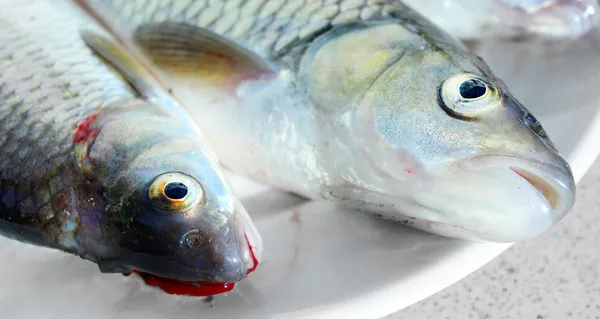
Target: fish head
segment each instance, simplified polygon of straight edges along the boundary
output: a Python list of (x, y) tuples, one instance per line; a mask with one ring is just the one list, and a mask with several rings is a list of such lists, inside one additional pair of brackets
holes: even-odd
[(163, 278), (182, 281), (232, 283), (239, 281), (256, 268), (262, 249), (262, 240), (247, 212), (233, 193), (221, 170), (219, 163), (203, 140), (199, 139), (197, 133), (175, 119), (162, 112), (138, 111), (134, 108), (129, 111), (135, 114), (116, 114), (102, 125), (100, 132), (93, 145), (91, 158), (107, 157), (107, 150), (116, 149), (117, 156), (109, 156), (114, 163), (107, 165), (115, 172), (104, 179), (106, 195), (111, 203), (110, 208), (119, 232), (119, 263), (135, 271)]
[(458, 44), (446, 47), (441, 41), (415, 46), (405, 50), (402, 55), (379, 75), (359, 99), (354, 121), (358, 128), (355, 138), (370, 163), (377, 169), (382, 192), (408, 199), (411, 204), (403, 206), (414, 216), (423, 217), (444, 229), (441, 233), (467, 238), (471, 236), (485, 241), (511, 242), (537, 236), (545, 232), (568, 212), (574, 203), (575, 183), (570, 167), (554, 146), (541, 124), (510, 92), (504, 83), (495, 76), (483, 60), (462, 50)]
[(331, 126), (343, 145), (340, 149), (345, 155), (337, 165), (346, 186), (350, 185), (354, 191), (344, 193), (350, 202), (358, 201), (363, 208), (370, 203), (386, 204), (386, 209), (375, 208), (379, 213), (395, 218), (399, 215), (412, 218), (414, 226), (451, 237), (500, 242), (511, 242), (537, 236), (546, 231), (569, 211), (574, 202), (575, 184), (570, 167), (553, 145), (539, 121), (512, 95), (505, 84), (495, 76), (487, 64), (477, 56), (468, 52), (464, 45), (412, 11), (403, 9), (391, 13), (397, 20), (358, 23), (341, 26), (318, 38), (308, 47), (300, 65), (300, 74), (312, 99), (332, 119)]
[(131, 212), (131, 220), (121, 233), (121, 260), (127, 259), (127, 263), (133, 265), (136, 270), (182, 281), (200, 281), (234, 283), (242, 279), (257, 267), (260, 250), (260, 238), (243, 206), (224, 187), (224, 182), (203, 168), (198, 167), (196, 171), (188, 169), (175, 169), (158, 172), (153, 180), (143, 185), (128, 201), (134, 205), (125, 208)]

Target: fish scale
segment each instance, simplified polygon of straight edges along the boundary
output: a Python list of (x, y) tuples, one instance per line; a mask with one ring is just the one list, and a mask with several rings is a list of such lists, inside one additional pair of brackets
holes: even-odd
[[(208, 295), (227, 291), (256, 268), (262, 248), (262, 241), (247, 213), (228, 185), (213, 152), (185, 111), (163, 88), (152, 82), (133, 81), (92, 50), (90, 44), (103, 45), (101, 38), (108, 35), (71, 0), (0, 0), (0, 234), (17, 240), (65, 251), (96, 263), (102, 272), (127, 273), (134, 271), (169, 293)], [(121, 8), (127, 13), (148, 2), (125, 3)], [(169, 197), (165, 190), (168, 185), (178, 185), (177, 198)], [(188, 237), (201, 235), (203, 242)]]
[[(316, 0), (212, 1), (188, 0), (186, 9), (172, 1), (158, 1), (138, 12), (118, 10), (125, 0), (77, 0), (116, 35), (140, 63), (156, 71), (153, 75), (168, 85), (213, 143), (220, 160), (230, 169), (252, 179), (314, 199), (327, 199), (404, 223), (431, 232), (446, 236), (487, 241), (516, 241), (543, 233), (564, 216), (573, 205), (575, 185), (568, 163), (556, 150), (541, 125), (494, 74), (487, 64), (467, 49), (463, 43), (399, 0)], [(121, 69), (127, 70), (137, 63), (117, 63)], [(233, 26), (230, 19), (236, 15)]]
[[(74, 170), (75, 160), (71, 136), (77, 125), (85, 116), (102, 105), (110, 105), (114, 100), (134, 98), (134, 94), (124, 81), (107, 67), (91, 59), (92, 53), (82, 41), (77, 41), (79, 24), (72, 20), (71, 13), (67, 7), (63, 12), (64, 16), (51, 16), (34, 13), (39, 11), (31, 10), (30, 20), (22, 20), (7, 14), (0, 15), (1, 30), (0, 35), (0, 61), (4, 71), (0, 73), (0, 95), (2, 135), (0, 151), (3, 155), (0, 173), (0, 195), (3, 217), (14, 222), (19, 219), (34, 229), (44, 227), (55, 215), (50, 206), (51, 199), (63, 191), (69, 183), (63, 181), (71, 175), (60, 173)], [(30, 10), (29, 1), (10, 1), (11, 10)], [(55, 23), (55, 28), (31, 27), (51, 23)], [(37, 219), (38, 211), (45, 210), (43, 220)], [(5, 2), (0, 4), (0, 11), (8, 12)], [(52, 187), (43, 181), (53, 179)], [(61, 30), (73, 30), (68, 33), (55, 32)], [(39, 38), (45, 38), (47, 42), (39, 42)], [(72, 81), (75, 77), (80, 81)]]
[[(105, 12), (116, 12), (130, 21), (134, 21), (138, 24), (151, 21), (156, 22), (170, 20), (191, 22), (215, 32), (231, 37), (253, 50), (268, 58), (279, 56), (296, 42), (308, 40), (332, 26), (351, 21), (356, 21), (376, 18), (378, 14), (382, 13), (383, 4), (391, 2), (387, 0), (335, 0), (326, 2), (313, 0), (243, 0), (197, 1), (181, 0), (177, 1), (141, 0), (136, 2), (138, 10), (122, 10), (132, 1), (124, 0), (100, 0), (91, 2), (95, 4), (99, 4)], [(238, 17), (234, 24), (223, 19), (230, 19), (229, 13), (234, 10), (239, 10)]]

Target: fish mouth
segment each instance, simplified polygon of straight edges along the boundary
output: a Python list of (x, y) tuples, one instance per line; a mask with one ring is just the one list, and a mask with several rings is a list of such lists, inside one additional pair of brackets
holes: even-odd
[(170, 271), (159, 272), (161, 274), (180, 278), (178, 279), (162, 276), (135, 268), (129, 272), (123, 274), (127, 276), (134, 274), (139, 275), (147, 285), (159, 288), (168, 294), (194, 296), (210, 296), (225, 293), (232, 290), (238, 282), (245, 278), (257, 268), (262, 250), (262, 239), (244, 208), (238, 202), (233, 213), (233, 219), (231, 224), (230, 242), (235, 246), (218, 246), (222, 249), (236, 252), (228, 258), (223, 258), (229, 263), (223, 263), (209, 276), (204, 276), (205, 280), (194, 280), (198, 277), (193, 268), (184, 267), (185, 271), (178, 273), (176, 267), (169, 265), (163, 266)]
[[(527, 159), (514, 156), (483, 155), (469, 159), (468, 173), (463, 175), (468, 179), (470, 173), (481, 174), (482, 178), (473, 178), (472, 192), (490, 201), (487, 203), (479, 202), (483, 212), (487, 212), (487, 221), (483, 218), (479, 220), (479, 226), (486, 230), (495, 241), (510, 242), (536, 237), (544, 233), (565, 216), (573, 206), (575, 197), (575, 182), (570, 168), (567, 162), (560, 156), (546, 158), (542, 161), (535, 159)], [(472, 219), (477, 220), (477, 216)]]
[(525, 182), (541, 196), (539, 198), (545, 200), (545, 206), (550, 210), (549, 216), (554, 224), (565, 216), (574, 204), (575, 184), (571, 169), (563, 158), (554, 159), (553, 163), (547, 163), (508, 157), (503, 157), (498, 159), (508, 161), (508, 168)]
[(211, 281), (197, 280), (180, 280), (172, 278), (164, 277), (155, 274), (135, 269), (123, 275), (127, 276), (134, 274), (139, 275), (144, 281), (146, 285), (159, 288), (168, 294), (179, 295), (184, 295), (197, 297), (204, 296), (210, 296), (225, 293), (230, 291), (234, 288), (236, 283), (255, 270), (259, 263), (258, 259), (255, 252), (256, 250), (251, 244), (247, 234), (244, 232), (244, 245), (243, 249), (245, 252), (242, 256), (245, 276), (234, 282)]
[(424, 182), (413, 195), (416, 205), (409, 206), (412, 212), (406, 216), (414, 217), (421, 225), (416, 227), (446, 236), (479, 241), (510, 243), (537, 237), (547, 231), (566, 215), (574, 204), (575, 184), (571, 171), (566, 161), (559, 156), (547, 155), (533, 158), (487, 154), (467, 158), (435, 170), (430, 170), (432, 178)]
[(522, 178), (534, 187), (547, 201), (549, 205), (552, 209), (557, 209), (561, 201), (561, 197), (559, 192), (556, 187), (555, 187), (544, 179), (537, 175), (521, 168), (515, 167), (508, 167), (513, 171)]

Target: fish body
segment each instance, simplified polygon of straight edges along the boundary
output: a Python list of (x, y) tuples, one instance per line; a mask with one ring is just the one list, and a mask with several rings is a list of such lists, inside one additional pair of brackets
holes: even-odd
[(575, 188), (570, 168), (554, 147), (539, 122), (522, 106), (482, 60), (468, 52), (460, 42), (400, 2), (390, 0), (368, 1), (161, 1), (81, 0), (82, 5), (116, 35), (127, 49), (174, 93), (200, 126), (225, 166), (246, 176), (313, 199), (327, 199), (370, 212), (434, 233), (452, 237), (486, 241), (509, 242), (537, 236), (547, 230), (567, 213), (573, 204)]
[(598, 13), (600, 6), (598, 0), (454, 0), (434, 0), (430, 1), (416, 0), (404, 0), (404, 2), (454, 36), (467, 40), (506, 39), (525, 39), (540, 38), (550, 40), (576, 39), (584, 36), (599, 25)]
[[(128, 273), (133, 271), (155, 279), (154, 285), (160, 285), (164, 278), (170, 285), (204, 282), (203, 286), (218, 292), (230, 289), (256, 267), (262, 242), (246, 212), (230, 190), (212, 151), (187, 113), (165, 94), (136, 91), (120, 74), (87, 47), (82, 37), (84, 29), (103, 31), (78, 6), (67, 0), (1, 0), (0, 8), (0, 234), (27, 243), (58, 249), (97, 263), (101, 271)], [(190, 289), (189, 294), (203, 294), (202, 289)]]

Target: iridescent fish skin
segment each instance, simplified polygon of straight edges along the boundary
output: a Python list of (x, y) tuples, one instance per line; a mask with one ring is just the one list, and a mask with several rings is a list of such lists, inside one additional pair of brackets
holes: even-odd
[(0, 234), (20, 241), (61, 250), (97, 263), (103, 272), (124, 272), (135, 271), (175, 280), (236, 283), (255, 267), (263, 243), (244, 209), (231, 191), (211, 150), (196, 126), (176, 103), (163, 105), (141, 97), (123, 78), (120, 74), (88, 49), (81, 36), (82, 28), (103, 31), (77, 6), (68, 0), (0, 0)]
[(451, 34), (462, 39), (475, 40), (498, 39), (530, 39), (537, 38), (547, 40), (561, 40), (576, 39), (584, 36), (598, 26), (600, 5), (597, 0), (424, 0), (404, 0), (405, 3)]
[(546, 231), (569, 211), (574, 201), (575, 185), (569, 166), (556, 150), (538, 121), (522, 106), (482, 60), (468, 52), (461, 43), (400, 2), (388, 0), (372, 1), (289, 1), (275, 0), (253, 1), (159, 1), (86, 0), (81, 2), (119, 38), (125, 46), (169, 87), (197, 121), (224, 165), (249, 177), (310, 198), (325, 198), (442, 235), (484, 241), (510, 242), (537, 236)]

